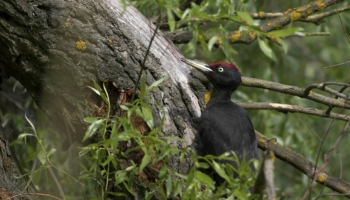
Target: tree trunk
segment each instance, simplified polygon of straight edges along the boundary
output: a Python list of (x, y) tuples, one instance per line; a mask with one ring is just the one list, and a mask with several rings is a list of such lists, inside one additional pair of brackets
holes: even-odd
[[(63, 148), (68, 148), (71, 142), (81, 142), (88, 125), (82, 120), (88, 116), (93, 116), (98, 111), (101, 100), (86, 86), (93, 86), (93, 79), (100, 83), (106, 80), (111, 81), (118, 90), (116, 95), (120, 96), (122, 91), (134, 88), (145, 54), (156, 27), (151, 23), (133, 7), (128, 7), (124, 10), (123, 6), (119, 1), (113, 0), (86, 1), (48, 0), (25, 1), (21, 0), (0, 0), (0, 65), (1, 73), (14, 77), (24, 85), (37, 104), (49, 117), (67, 139)], [(151, 47), (145, 66), (144, 76), (148, 85), (163, 77), (169, 77), (160, 90), (152, 93), (151, 98), (165, 109), (161, 111), (153, 105), (154, 117), (158, 123), (162, 115), (166, 118), (163, 131), (166, 136), (175, 136), (185, 138), (184, 142), (173, 144), (179, 147), (185, 147), (191, 145), (194, 139), (195, 131), (192, 118), (200, 116), (200, 106), (197, 98), (188, 85), (190, 68), (179, 60), (182, 56), (173, 43), (166, 39), (161, 32), (157, 32)], [(187, 163), (180, 163), (175, 160), (170, 166), (180, 172), (186, 172), (189, 167)], [(120, 102), (116, 99), (112, 104), (116, 105)]]

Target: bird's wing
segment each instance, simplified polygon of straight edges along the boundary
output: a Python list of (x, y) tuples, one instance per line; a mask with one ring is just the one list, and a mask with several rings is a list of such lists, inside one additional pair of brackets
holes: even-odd
[(200, 138), (203, 146), (207, 154), (218, 155), (230, 151), (234, 151), (240, 158), (245, 154), (246, 159), (254, 158), (258, 157), (256, 140), (253, 126), (247, 113), (244, 109), (235, 104), (230, 102), (231, 103), (224, 103), (216, 105), (214, 109), (209, 108), (205, 110), (202, 114), (202, 123), (203, 129), (200, 134)]

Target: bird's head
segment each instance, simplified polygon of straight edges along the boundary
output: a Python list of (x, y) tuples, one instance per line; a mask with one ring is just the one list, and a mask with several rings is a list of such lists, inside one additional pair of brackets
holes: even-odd
[(209, 80), (213, 85), (215, 90), (216, 89), (224, 89), (233, 91), (234, 90), (241, 84), (241, 74), (236, 66), (232, 64), (224, 62), (217, 62), (209, 64), (199, 62), (199, 61), (190, 60), (185, 58), (180, 59), (185, 63), (201, 71)]

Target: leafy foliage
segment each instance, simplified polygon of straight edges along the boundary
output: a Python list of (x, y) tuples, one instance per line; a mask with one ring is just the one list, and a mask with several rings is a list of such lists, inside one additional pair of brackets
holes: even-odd
[[(33, 183), (39, 188), (43, 186), (40, 184), (41, 176), (51, 168), (80, 184), (87, 192), (89, 199), (103, 199), (114, 196), (133, 197), (133, 187), (138, 184), (145, 185), (145, 199), (150, 199), (154, 197), (165, 199), (176, 197), (183, 199), (200, 199), (228, 197), (232, 199), (236, 197), (247, 199), (255, 198), (249, 194), (249, 188), (253, 186), (255, 179), (248, 162), (239, 163), (239, 168), (235, 169), (232, 165), (218, 163), (222, 160), (239, 162), (238, 158), (229, 153), (217, 157), (209, 155), (203, 157), (196, 155), (195, 151), (189, 148), (180, 149), (171, 145), (171, 141), (181, 141), (180, 138), (165, 137), (162, 133), (163, 122), (155, 128), (151, 109), (146, 102), (148, 93), (158, 87), (164, 79), (160, 79), (147, 88), (144, 78), (141, 84), (140, 96), (134, 102), (119, 106), (126, 113), (120, 117), (115, 116), (89, 117), (85, 119), (90, 125), (85, 135), (84, 140), (98, 134), (101, 140), (80, 148), (78, 159), (85, 159), (85, 165), (81, 165), (80, 178), (75, 178), (70, 174), (70, 169), (62, 169), (52, 162), (51, 157), (56, 151), (55, 149), (47, 149), (44, 139), (38, 136), (35, 127), (27, 117), (26, 119), (34, 133), (22, 133), (14, 144), (19, 144), (28, 137), (35, 137), (37, 144), (36, 151), (32, 153), (28, 161), (39, 160), (41, 165), (33, 171), (29, 171), (26, 175), (31, 179), (29, 183)], [(178, 156), (181, 163), (190, 158), (193, 163), (188, 174), (180, 174), (167, 165), (173, 156)], [(135, 115), (141, 117), (148, 125), (149, 131), (146, 135), (135, 129), (131, 119)], [(216, 188), (213, 179), (203, 172), (210, 167), (226, 180), (220, 187)], [(92, 90), (102, 98), (106, 105), (110, 105), (109, 95), (104, 85), (102, 89), (98, 84), (94, 83)], [(233, 179), (233, 173), (239, 173), (239, 179)], [(64, 195), (68, 198), (72, 196), (69, 192)], [(44, 179), (51, 179), (47, 175)]]

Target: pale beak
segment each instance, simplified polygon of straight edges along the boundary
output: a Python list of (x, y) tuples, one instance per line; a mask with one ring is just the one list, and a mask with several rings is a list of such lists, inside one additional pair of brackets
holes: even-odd
[(208, 64), (197, 61), (192, 60), (184, 58), (181, 58), (181, 61), (199, 70), (203, 72), (210, 72), (213, 70), (211, 69), (210, 69)]

